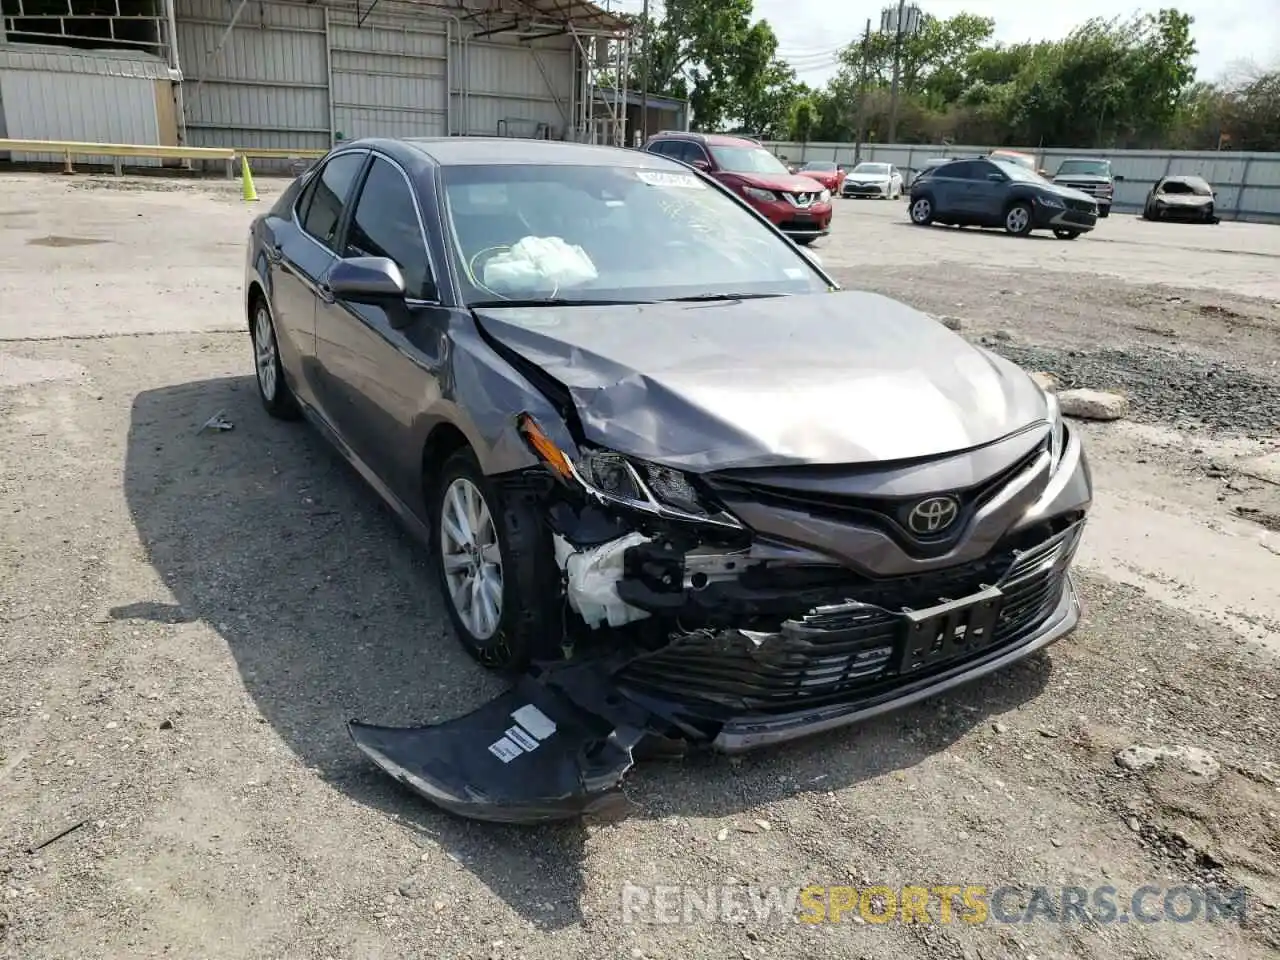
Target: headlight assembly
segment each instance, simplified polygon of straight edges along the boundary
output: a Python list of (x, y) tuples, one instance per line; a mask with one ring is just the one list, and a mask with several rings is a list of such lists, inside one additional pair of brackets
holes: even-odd
[(1062, 199), (1046, 194), (1037, 196), (1037, 201), (1043, 206), (1054, 209), (1065, 209), (1065, 205)]
[(1059, 401), (1056, 395), (1047, 391), (1045, 393), (1048, 412), (1048, 418), (1051, 430), (1050, 449), (1051, 458), (1050, 473), (1055, 473), (1060, 463), (1065, 448), (1066, 432), (1065, 422), (1062, 415)]
[(825, 189), (822, 190), (820, 195), (819, 202), (826, 203), (831, 199), (831, 194), (829, 190)]
[(585, 447), (576, 458), (571, 458), (556, 445), (529, 414), (520, 414), (518, 428), (526, 443), (548, 469), (560, 479), (598, 501), (665, 518), (738, 529), (742, 528), (741, 523), (722, 509), (707, 504), (687, 475), (676, 469), (635, 459), (603, 448)]

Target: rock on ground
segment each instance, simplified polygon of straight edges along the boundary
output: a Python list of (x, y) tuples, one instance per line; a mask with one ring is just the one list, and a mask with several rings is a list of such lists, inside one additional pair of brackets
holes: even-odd
[(1110, 421), (1124, 418), (1128, 412), (1128, 400), (1123, 395), (1090, 389), (1074, 389), (1057, 393), (1063, 415), (1084, 419)]
[(1176, 763), (1179, 768), (1188, 773), (1208, 778), (1215, 778), (1220, 772), (1220, 766), (1217, 760), (1205, 750), (1196, 747), (1172, 746), (1152, 746), (1132, 745), (1118, 752), (1115, 758), (1117, 765), (1125, 769), (1137, 771), (1147, 769), (1168, 761)]

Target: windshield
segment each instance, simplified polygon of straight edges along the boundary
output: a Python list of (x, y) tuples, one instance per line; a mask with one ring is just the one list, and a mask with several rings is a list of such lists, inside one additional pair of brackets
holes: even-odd
[(786, 175), (790, 172), (774, 155), (760, 147), (709, 145), (709, 148), (719, 167), (724, 171), (735, 173), (780, 174)]
[(1029, 169), (1018, 162), (1009, 158), (997, 156), (990, 158), (998, 163), (1001, 170), (1012, 179), (1021, 182), (1044, 183), (1050, 182), (1033, 169)]
[(1183, 180), (1175, 180), (1167, 181), (1163, 186), (1161, 192), (1168, 194), (1211, 196), (1212, 191), (1207, 182), (1197, 178), (1190, 178)]
[(1105, 177), (1110, 176), (1110, 162), (1103, 160), (1067, 160), (1062, 162), (1057, 172), (1057, 176), (1070, 175), (1079, 175)]
[(449, 242), (468, 303), (555, 298), (560, 301), (635, 302), (694, 296), (800, 294), (826, 291), (829, 285), (797, 247), (773, 233), (740, 203), (689, 171), (654, 167), (510, 164), (442, 167)]
[(816, 172), (835, 172), (838, 166), (833, 162), (810, 161), (801, 169)]
[(888, 175), (890, 172), (890, 164), (865, 162), (857, 165), (852, 172), (857, 174), (876, 175)]

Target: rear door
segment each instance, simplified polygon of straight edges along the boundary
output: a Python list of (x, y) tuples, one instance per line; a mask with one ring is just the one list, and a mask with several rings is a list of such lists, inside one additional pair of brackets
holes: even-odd
[(345, 205), (368, 152), (356, 150), (335, 154), (326, 160), (305, 186), (292, 212), (292, 228), (279, 231), (276, 235), (277, 246), (267, 251), (271, 274), (273, 317), (283, 364), (288, 369), (298, 371), (298, 381), (293, 387), (303, 402), (324, 408), (317, 390), (315, 360), (315, 316), (318, 284), (336, 258), (334, 249)]
[(439, 392), (439, 373), (445, 354), (446, 311), (440, 307), (436, 286), (437, 277), (428, 248), (418, 196), (407, 173), (394, 160), (375, 152), (356, 196), (344, 236), (343, 257), (387, 257), (399, 266), (405, 280), (412, 322), (396, 330), (383, 308), (336, 299), (320, 300), (316, 324), (317, 350), (327, 397), (331, 397), (335, 423), (345, 442), (399, 499), (413, 506), (420, 500), (421, 452), (412, 442), (417, 418), (430, 396)]

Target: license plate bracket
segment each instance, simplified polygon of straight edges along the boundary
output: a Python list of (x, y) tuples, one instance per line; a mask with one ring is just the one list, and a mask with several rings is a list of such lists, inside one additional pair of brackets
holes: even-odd
[(899, 675), (912, 674), (945, 661), (974, 654), (993, 644), (1004, 598), (1003, 592), (997, 586), (989, 586), (976, 593), (924, 609), (904, 611), (897, 662)]

